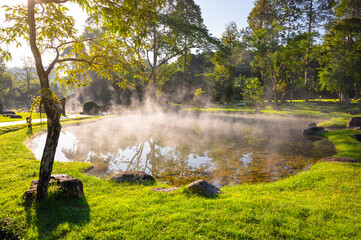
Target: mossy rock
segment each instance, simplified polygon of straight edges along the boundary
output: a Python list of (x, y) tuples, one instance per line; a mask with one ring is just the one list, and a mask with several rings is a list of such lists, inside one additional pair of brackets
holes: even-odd
[(99, 112), (100, 107), (93, 101), (88, 101), (83, 104), (83, 113), (86, 114), (98, 114)]

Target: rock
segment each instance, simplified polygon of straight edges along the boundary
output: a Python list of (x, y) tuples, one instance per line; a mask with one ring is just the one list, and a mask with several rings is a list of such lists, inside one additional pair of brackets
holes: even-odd
[(36, 197), (36, 189), (30, 189), (26, 191), (25, 191), (23, 195), (23, 204), (28, 206), (32, 204), (33, 201)]
[(155, 191), (161, 192), (168, 193), (169, 193), (174, 191), (180, 189), (180, 187), (173, 187), (169, 188), (153, 188), (150, 190)]
[(348, 110), (347, 113), (351, 115), (356, 115), (361, 114), (361, 110)]
[(253, 112), (253, 114), (260, 114), (261, 112), (259, 108), (256, 108)]
[(83, 173), (85, 173), (89, 172), (95, 168), (94, 165), (91, 165), (91, 166), (82, 170)]
[(347, 123), (347, 128), (360, 128), (361, 126), (361, 117), (352, 117)]
[(317, 135), (326, 131), (325, 130), (323, 127), (310, 127), (308, 128), (303, 130), (303, 134), (306, 135)]
[(23, 117), (19, 115), (10, 115), (10, 118), (15, 119), (20, 119)]
[(347, 163), (345, 162), (350, 163), (360, 163), (361, 161), (351, 158), (347, 157), (326, 157), (321, 159), (320, 158), (319, 162), (342, 162)]
[(316, 123), (312, 123), (308, 125), (308, 128), (317, 127), (317, 124)]
[[(76, 197), (81, 198), (84, 194), (83, 189), (83, 185), (80, 179), (74, 178), (71, 176), (64, 174), (54, 174), (53, 176), (52, 174), (49, 183), (49, 185), (56, 185), (60, 196), (69, 197)], [(38, 185), (39, 179), (38, 179), (31, 181), (30, 189), (26, 191), (23, 195), (23, 200), (24, 204), (28, 204), (30, 203), (35, 199), (37, 187)]]
[(359, 134), (351, 135), (351, 137), (353, 137), (357, 140), (361, 142), (361, 133), (357, 133)]
[(198, 180), (189, 184), (187, 187), (191, 192), (201, 195), (206, 196), (210, 196), (222, 193), (222, 191), (218, 188), (204, 180)]
[(120, 172), (115, 174), (110, 177), (110, 180), (115, 182), (118, 183), (128, 182), (129, 183), (138, 183), (155, 182), (155, 180), (152, 176), (141, 171), (127, 171), (123, 172)]

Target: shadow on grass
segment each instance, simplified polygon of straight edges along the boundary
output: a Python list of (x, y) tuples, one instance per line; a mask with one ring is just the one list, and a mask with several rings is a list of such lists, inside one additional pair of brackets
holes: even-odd
[[(56, 239), (60, 238), (73, 228), (75, 226), (79, 226), (87, 224), (89, 221), (89, 217), (90, 209), (85, 196), (80, 199), (75, 199), (60, 197), (54, 194), (50, 196), (38, 205), (35, 212), (36, 214), (35, 223), (37, 227), (38, 233), (38, 238)], [(26, 208), (28, 221), (32, 221), (31, 216), (31, 208)], [(60, 228), (59, 230), (58, 227), (61, 225), (67, 225)]]

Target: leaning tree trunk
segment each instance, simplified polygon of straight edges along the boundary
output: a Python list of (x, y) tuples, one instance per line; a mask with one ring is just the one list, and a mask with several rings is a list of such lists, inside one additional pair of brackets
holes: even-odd
[(42, 57), (37, 44), (35, 10), (35, 5), (39, 3), (35, 0), (28, 0), (28, 12), (27, 17), (29, 28), (29, 43), (34, 57), (37, 73), (39, 78), (42, 91), (42, 101), (47, 117), (47, 128), (48, 132), (40, 167), (39, 178), (39, 184), (38, 182), (36, 201), (38, 202), (47, 196), (49, 182), (53, 166), (54, 158), (61, 128), (60, 119), (61, 110), (49, 87), (49, 76), (51, 69), (45, 70), (42, 61)]
[(59, 107), (53, 99), (49, 99), (47, 96), (43, 96), (43, 102), (45, 111), (47, 115), (47, 135), (46, 142), (42, 156), (39, 177), (39, 182), (37, 188), (37, 192), (36, 201), (38, 202), (47, 196), (49, 183), (53, 166), (56, 150), (61, 129), (60, 118), (61, 112)]

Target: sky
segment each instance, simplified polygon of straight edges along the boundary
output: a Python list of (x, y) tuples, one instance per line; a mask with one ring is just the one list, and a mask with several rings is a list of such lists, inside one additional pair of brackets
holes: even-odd
[[(245, 28), (247, 25), (247, 18), (254, 5), (254, 0), (193, 0), (200, 6), (204, 23), (207, 27), (210, 33), (214, 36), (220, 38), (225, 30), (226, 25), (233, 21), (236, 23), (239, 29)], [(33, 57), (29, 48), (25, 43), (23, 48), (10, 48), (14, 59), (6, 65), (9, 67), (14, 67), (16, 66), (21, 67), (22, 63), (21, 59), (27, 56)], [(85, 14), (78, 8), (73, 5), (67, 5), (71, 10), (71, 15), (75, 16), (77, 23), (77, 28), (82, 30), (86, 18)], [(6, 4), (10, 4), (27, 3), (27, 0), (0, 0), (0, 7)], [(53, 56), (49, 55), (44, 58), (44, 63), (50, 62)], [(1, 22), (4, 12), (0, 10), (0, 20)]]

